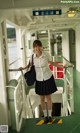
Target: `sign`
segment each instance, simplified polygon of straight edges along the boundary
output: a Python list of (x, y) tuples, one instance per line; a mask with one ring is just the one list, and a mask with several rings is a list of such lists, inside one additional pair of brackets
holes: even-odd
[(56, 10), (34, 10), (33, 12), (33, 16), (42, 16), (55, 15), (61, 15), (62, 14), (62, 10), (60, 9)]

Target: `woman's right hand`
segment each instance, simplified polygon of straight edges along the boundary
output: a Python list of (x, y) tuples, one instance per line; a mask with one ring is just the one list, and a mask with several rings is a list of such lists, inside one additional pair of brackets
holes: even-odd
[(19, 67), (20, 72), (21, 71), (25, 69), (23, 67)]

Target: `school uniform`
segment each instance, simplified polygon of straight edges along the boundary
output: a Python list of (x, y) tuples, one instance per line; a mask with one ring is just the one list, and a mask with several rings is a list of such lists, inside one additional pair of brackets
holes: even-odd
[(48, 95), (53, 93), (57, 91), (57, 89), (53, 75), (49, 67), (49, 66), (48, 62), (53, 60), (52, 59), (52, 58), (49, 54), (49, 53), (43, 51), (41, 56), (39, 57), (36, 56), (36, 54), (34, 54), (33, 59), (34, 64), (36, 73), (36, 77), (35, 90), (36, 94), (41, 95)]

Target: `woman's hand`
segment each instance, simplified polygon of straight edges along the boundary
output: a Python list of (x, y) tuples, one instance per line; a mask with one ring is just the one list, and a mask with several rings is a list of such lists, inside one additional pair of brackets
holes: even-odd
[(29, 62), (27, 66), (25, 67), (19, 67), (19, 70), (22, 71), (22, 70), (29, 69), (32, 65), (33, 64)]
[(65, 63), (64, 68), (73, 67), (75, 66), (72, 64), (66, 64)]
[(19, 67), (20, 72), (21, 71), (25, 69), (23, 67)]
[(21, 71), (29, 68), (30, 66), (30, 64), (29, 64), (25, 67), (19, 67), (20, 72)]

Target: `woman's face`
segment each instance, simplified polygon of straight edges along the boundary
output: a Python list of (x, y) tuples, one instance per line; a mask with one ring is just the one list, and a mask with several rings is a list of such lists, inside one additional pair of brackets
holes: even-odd
[(37, 55), (41, 55), (42, 53), (42, 47), (38, 46), (35, 46), (33, 49), (36, 54)]

